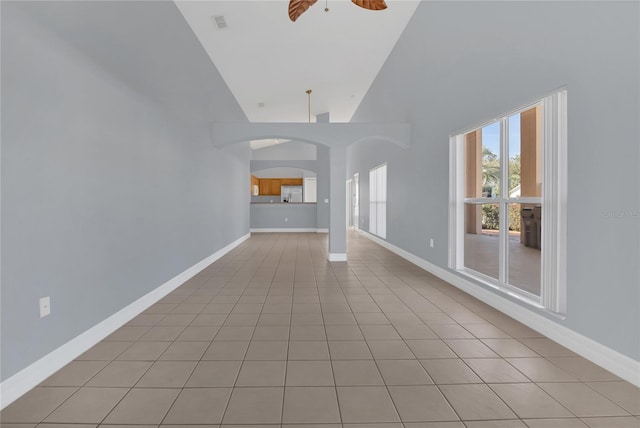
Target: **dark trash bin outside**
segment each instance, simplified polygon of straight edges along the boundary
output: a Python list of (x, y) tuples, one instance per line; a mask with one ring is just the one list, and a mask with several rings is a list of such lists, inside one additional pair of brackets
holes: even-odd
[(537, 206), (533, 208), (533, 216), (536, 232), (536, 248), (541, 249), (541, 230), (542, 220), (541, 218), (542, 214), (541, 210), (542, 206)]
[(533, 208), (526, 207), (521, 209), (521, 216), (523, 224), (523, 239), (525, 247), (537, 248), (537, 233), (534, 218)]

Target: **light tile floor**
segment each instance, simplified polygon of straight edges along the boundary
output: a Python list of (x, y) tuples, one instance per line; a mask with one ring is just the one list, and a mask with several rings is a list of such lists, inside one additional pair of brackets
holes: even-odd
[(168, 427), (204, 425), (208, 427), (357, 428), (604, 427), (640, 427), (640, 390), (357, 234), (349, 234), (347, 263), (327, 263), (326, 234), (258, 234), (184, 284), (1, 412), (3, 428), (61, 427), (90, 428), (106, 426)]

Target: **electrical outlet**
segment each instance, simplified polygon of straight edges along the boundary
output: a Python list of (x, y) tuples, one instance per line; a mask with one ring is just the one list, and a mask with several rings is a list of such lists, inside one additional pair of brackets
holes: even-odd
[(50, 303), (50, 297), (48, 296), (39, 299), (40, 316), (41, 318), (46, 316), (50, 314), (51, 310)]
[(434, 240), (432, 237), (430, 240), (430, 247), (433, 248), (434, 248)]
[(287, 222), (288, 222), (288, 218), (285, 217), (284, 221)]

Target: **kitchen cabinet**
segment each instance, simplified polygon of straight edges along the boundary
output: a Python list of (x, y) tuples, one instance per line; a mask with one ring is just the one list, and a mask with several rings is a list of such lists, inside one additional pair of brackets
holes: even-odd
[(259, 195), (270, 195), (271, 193), (271, 186), (270, 188), (271, 180), (269, 179), (259, 179)]
[(271, 191), (270, 195), (277, 195), (277, 196), (281, 195), (281, 188), (282, 184), (281, 179), (271, 179), (270, 187)]
[(250, 192), (251, 195), (254, 195), (254, 186), (258, 186), (259, 188), (259, 179), (253, 175), (251, 175), (251, 179)]
[(286, 186), (299, 186), (303, 185), (303, 179), (301, 178), (282, 178), (281, 181), (281, 185)]
[[(303, 178), (264, 178), (258, 179), (256, 178), (259, 189), (259, 196), (281, 196), (281, 186), (303, 186)], [(252, 184), (253, 182), (253, 175), (252, 177)]]

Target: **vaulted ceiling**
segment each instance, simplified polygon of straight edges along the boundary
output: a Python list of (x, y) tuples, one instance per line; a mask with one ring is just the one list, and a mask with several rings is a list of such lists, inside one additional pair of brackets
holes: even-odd
[[(346, 0), (318, 1), (294, 23), (288, 19), (288, 0), (266, 1), (176, 1), (176, 4), (251, 122), (306, 122), (308, 118), (308, 100), (306, 90), (311, 89), (311, 121), (318, 114), (329, 112), (332, 122), (348, 122), (351, 118), (417, 7), (420, 1), (389, 0), (387, 10), (371, 11), (363, 9)], [(218, 28), (213, 17), (223, 17), (227, 28)]]

